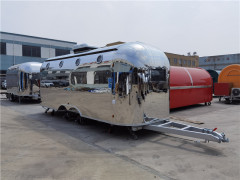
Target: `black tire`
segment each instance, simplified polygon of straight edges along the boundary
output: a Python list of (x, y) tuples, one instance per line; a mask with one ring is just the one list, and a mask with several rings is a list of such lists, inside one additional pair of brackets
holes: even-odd
[(65, 115), (67, 111), (67, 110), (64, 106), (60, 106), (57, 111), (58, 115), (63, 116), (61, 117), (65, 117)]
[(225, 98), (225, 100), (226, 104), (230, 104), (230, 99), (229, 98)]
[(68, 111), (65, 111), (64, 116), (63, 116), (66, 120), (70, 120), (70, 115)]
[(77, 119), (76, 117), (76, 122), (81, 125), (86, 125), (86, 120), (78, 114)]

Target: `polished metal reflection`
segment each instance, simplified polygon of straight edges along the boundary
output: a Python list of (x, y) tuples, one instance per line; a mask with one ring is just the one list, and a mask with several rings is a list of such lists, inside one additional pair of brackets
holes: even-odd
[[(127, 43), (119, 45), (101, 48), (83, 53), (48, 59), (43, 64), (41, 70), (41, 88), (42, 106), (56, 110), (63, 109), (69, 110), (77, 112), (82, 116), (116, 125), (131, 126), (141, 126), (151, 123), (152, 116), (159, 119), (167, 119), (169, 115), (169, 61), (163, 52), (145, 44), (136, 42), (138, 43)], [(63, 66), (59, 69), (59, 62), (64, 61)], [(81, 57), (80, 64), (75, 62)], [(49, 63), (49, 67), (45, 66)], [(101, 61), (98, 60), (101, 56)]]

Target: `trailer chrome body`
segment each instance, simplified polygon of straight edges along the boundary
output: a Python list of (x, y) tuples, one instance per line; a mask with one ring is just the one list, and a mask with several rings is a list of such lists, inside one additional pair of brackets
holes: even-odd
[(26, 62), (28, 63), (24, 63), (12, 66), (8, 68), (6, 76), (7, 84), (7, 95), (9, 99), (13, 100), (18, 97), (23, 98), (27, 98), (36, 99), (36, 100), (40, 99), (40, 68), (42, 64), (43, 63), (33, 62)]
[(62, 111), (75, 112), (81, 116), (114, 125), (126, 126), (130, 127), (133, 131), (145, 128), (146, 129), (157, 122), (167, 121), (169, 118), (169, 68), (170, 70), (169, 60), (163, 52), (157, 49), (140, 42), (113, 45), (101, 48), (93, 49), (75, 54), (66, 55), (48, 59), (42, 64), (41, 71), (41, 92), (42, 106), (47, 109), (53, 109), (53, 111)]
[[(82, 116), (115, 125), (128, 126), (137, 126), (145, 124), (144, 117), (153, 116), (161, 119), (165, 119), (169, 117), (169, 86), (168, 82), (169, 76), (169, 62), (165, 54), (161, 51), (142, 43), (127, 43), (123, 44), (95, 49), (87, 52), (57, 57), (46, 60), (43, 64), (41, 70), (41, 88), (42, 106), (56, 110), (61, 109), (65, 109), (78, 112)], [(47, 83), (52, 83), (52, 86), (43, 86)]]

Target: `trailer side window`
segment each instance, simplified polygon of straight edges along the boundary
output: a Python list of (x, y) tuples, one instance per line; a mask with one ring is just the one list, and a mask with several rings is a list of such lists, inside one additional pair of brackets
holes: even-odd
[(73, 85), (78, 84), (87, 84), (87, 72), (73, 72), (71, 76), (71, 82)]
[(151, 81), (166, 81), (166, 69), (151, 69)]
[(115, 62), (113, 65), (113, 71), (114, 71), (112, 79), (113, 79), (112, 88), (112, 93), (115, 94), (115, 93), (119, 95), (119, 97), (124, 97), (129, 94), (131, 90), (132, 80), (133, 78), (133, 82), (138, 83), (134, 81), (137, 77), (137, 76), (133, 76), (132, 78), (132, 75), (135, 71), (133, 70), (136, 70), (136, 72), (135, 75), (137, 75), (137, 69), (138, 68), (133, 69), (133, 66), (129, 64), (122, 62)]
[(29, 77), (28, 79), (29, 74), (25, 73), (24, 74), (24, 89), (27, 89), (28, 87), (28, 81)]
[(167, 79), (167, 73), (165, 68), (158, 68), (154, 69), (150, 69), (150, 76), (149, 89), (155, 92), (159, 92), (164, 91), (162, 92), (167, 92), (168, 87), (167, 89), (168, 84)]
[(132, 74), (132, 84), (138, 84), (138, 69), (136, 68), (134, 68)]
[(119, 73), (119, 77), (118, 88), (118, 95), (121, 97), (125, 95), (128, 95), (130, 86), (129, 85), (129, 80), (130, 78), (129, 73), (125, 73), (126, 72), (122, 73)]
[(40, 73), (38, 73), (34, 74), (36, 73), (32, 74), (32, 76), (31, 81), (33, 85), (40, 86), (40, 81), (39, 83), (40, 77)]
[(96, 71), (95, 73), (94, 80), (94, 84), (108, 84), (108, 78), (112, 77), (111, 76), (111, 71), (109, 70), (105, 70), (103, 71)]

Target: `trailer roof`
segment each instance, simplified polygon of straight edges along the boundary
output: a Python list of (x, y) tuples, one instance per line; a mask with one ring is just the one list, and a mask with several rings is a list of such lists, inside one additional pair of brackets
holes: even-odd
[(46, 61), (51, 61), (64, 59), (68, 58), (77, 57), (89, 55), (94, 54), (102, 53), (112, 51), (116, 51), (118, 47), (122, 45), (123, 44), (117, 44), (119, 45), (107, 46), (95, 49), (85, 52), (75, 54), (71, 54), (59, 56), (47, 59)]
[(36, 72), (34, 73), (40, 72), (40, 70), (42, 63), (34, 62), (27, 62), (25, 63), (14, 65), (8, 68), (8, 70), (13, 70), (17, 69), (28, 73), (32, 73)]

